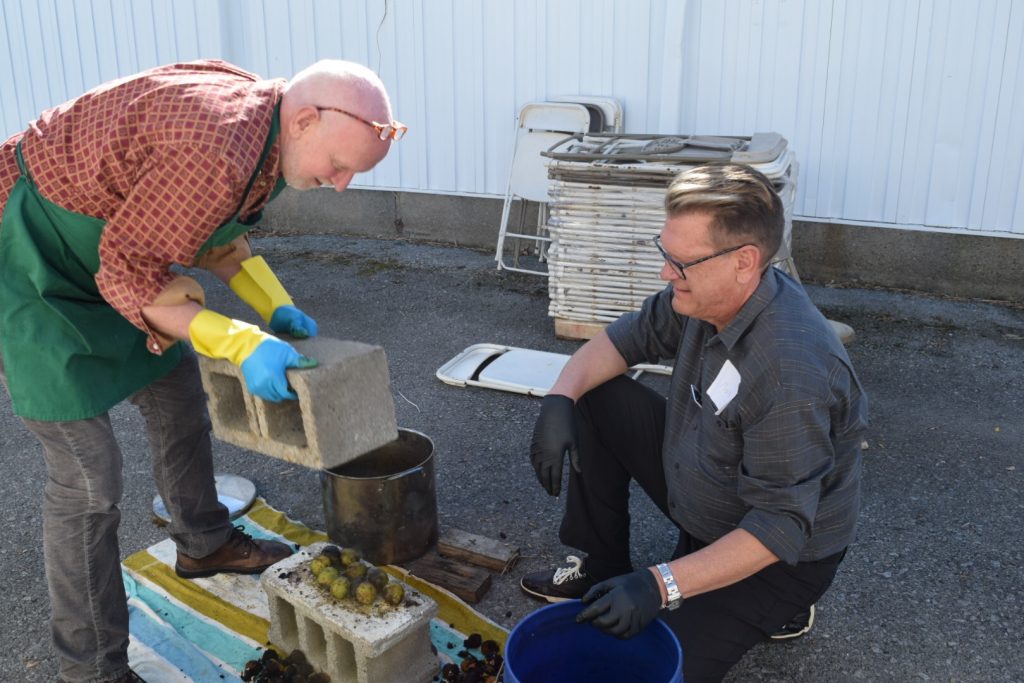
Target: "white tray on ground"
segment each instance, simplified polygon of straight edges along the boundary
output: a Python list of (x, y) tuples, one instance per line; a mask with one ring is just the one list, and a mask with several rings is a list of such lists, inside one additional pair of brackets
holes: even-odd
[[(248, 479), (233, 474), (215, 474), (215, 482), (218, 500), (228, 508), (229, 514), (229, 519), (234, 519), (242, 515), (254, 502), (256, 495), (255, 485)], [(154, 496), (153, 507), (154, 515), (165, 522), (171, 522), (170, 516), (160, 494)]]

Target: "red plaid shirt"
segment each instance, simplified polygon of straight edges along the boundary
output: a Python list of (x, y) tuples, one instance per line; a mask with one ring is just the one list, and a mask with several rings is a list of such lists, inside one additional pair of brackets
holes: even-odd
[[(236, 211), (260, 157), (285, 81), (263, 79), (224, 62), (211, 60), (165, 66), (99, 86), (79, 97), (45, 112), (24, 131), (0, 145), (0, 213), (19, 175), (14, 146), (23, 136), (22, 153), (33, 180), (43, 197), (68, 210), (107, 221), (99, 245), (100, 268), (95, 280), (104, 299), (137, 327), (150, 334), (150, 349), (156, 340), (140, 315), (142, 307), (152, 302), (174, 278), (170, 265), (192, 266), (200, 246)], [(241, 212), (244, 217), (264, 207), (280, 172), (279, 144), (275, 143)]]

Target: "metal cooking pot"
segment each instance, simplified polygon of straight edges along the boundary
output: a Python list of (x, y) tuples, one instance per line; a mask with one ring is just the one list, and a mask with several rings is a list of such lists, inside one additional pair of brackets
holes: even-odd
[(434, 448), (432, 440), (420, 432), (400, 428), (398, 439), (339, 467), (321, 470), (320, 477), (327, 533), (331, 540), (340, 545), (357, 549), (365, 559), (377, 565), (408, 562), (421, 556), (436, 544), (438, 534), (435, 474), (433, 460)]

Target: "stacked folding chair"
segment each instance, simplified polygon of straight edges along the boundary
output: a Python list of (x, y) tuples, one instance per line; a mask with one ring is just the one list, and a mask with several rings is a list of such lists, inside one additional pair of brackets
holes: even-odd
[[(547, 253), (550, 303), (549, 315), (556, 319), (556, 330), (572, 328), (573, 323), (603, 325), (616, 319), (623, 313), (638, 309), (645, 298), (666, 286), (659, 276), (663, 262), (652, 241), (663, 227), (665, 190), (675, 176), (686, 169), (712, 161), (729, 161), (751, 165), (772, 180), (782, 199), (786, 220), (783, 244), (773, 262), (775, 266), (798, 278), (791, 254), (792, 214), (795, 196), (798, 167), (784, 137), (774, 133), (758, 134), (748, 137), (673, 136), (581, 133), (560, 140), (542, 155), (549, 160), (547, 222), (550, 244)], [(569, 337), (590, 336), (565, 333)]]
[[(542, 154), (570, 134), (583, 133), (621, 132), (623, 123), (622, 107), (616, 100), (609, 98), (581, 96), (561, 96), (549, 101), (528, 103), (522, 107), (516, 119), (511, 165), (504, 200), (495, 259), (500, 269), (546, 276), (544, 264), (549, 237), (547, 233), (547, 206), (550, 184), (547, 167), (548, 160)], [(528, 202), (536, 203), (538, 208), (536, 221), (528, 225)], [(518, 210), (513, 220), (513, 206)]]

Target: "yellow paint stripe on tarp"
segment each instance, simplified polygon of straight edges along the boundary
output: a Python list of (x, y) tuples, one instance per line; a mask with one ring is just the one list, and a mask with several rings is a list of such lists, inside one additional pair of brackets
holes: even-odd
[(290, 519), (286, 514), (267, 505), (262, 498), (257, 498), (245, 515), (265, 529), (280, 535), (289, 541), (304, 547), (313, 543), (327, 541), (328, 537), (325, 533), (313, 530), (305, 525)]
[(142, 550), (126, 558), (121, 564), (162, 590), (170, 596), (197, 612), (233, 631), (261, 644), (265, 644), (268, 640), (269, 622), (228, 602), (199, 587), (195, 582), (182, 579), (175, 574), (173, 569), (147, 552)]

